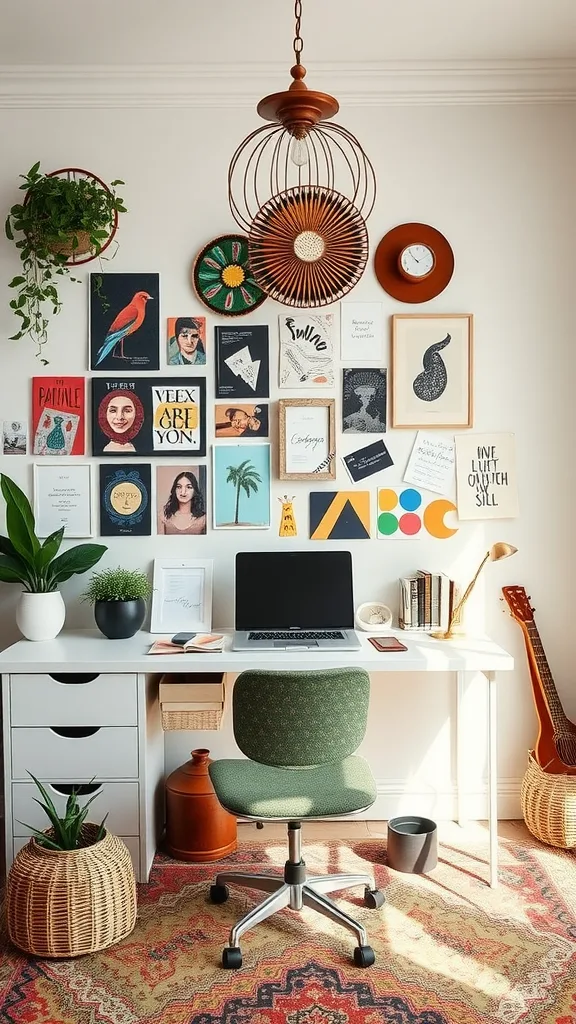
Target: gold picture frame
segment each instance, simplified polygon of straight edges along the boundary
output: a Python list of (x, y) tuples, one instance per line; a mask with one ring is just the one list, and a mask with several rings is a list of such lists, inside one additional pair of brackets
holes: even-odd
[(331, 398), (304, 398), (300, 399), (279, 399), (279, 479), (284, 480), (323, 480), (336, 479), (336, 464), (335, 400)]
[(391, 427), (399, 429), (433, 429), (468, 428), (473, 426), (473, 314), (396, 314), (391, 317)]

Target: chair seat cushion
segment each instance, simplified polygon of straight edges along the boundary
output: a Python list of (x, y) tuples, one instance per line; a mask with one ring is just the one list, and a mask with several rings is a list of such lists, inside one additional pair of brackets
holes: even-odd
[(260, 818), (281, 818), (297, 820), (312, 817), (348, 814), (371, 805), (376, 800), (376, 786), (369, 765), (361, 756), (352, 755), (339, 762), (322, 764), (311, 768), (284, 768), (263, 764), (247, 759), (225, 759), (212, 762), (209, 767), (210, 776), (219, 800), (224, 807), (237, 814)]

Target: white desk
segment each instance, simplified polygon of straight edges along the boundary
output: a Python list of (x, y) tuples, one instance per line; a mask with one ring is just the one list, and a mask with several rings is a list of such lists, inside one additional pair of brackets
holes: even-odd
[[(512, 656), (488, 639), (463, 639), (449, 642), (435, 640), (423, 633), (409, 633), (401, 631), (397, 634), (408, 647), (406, 652), (377, 652), (361, 633), (362, 648), (359, 652), (314, 653), (304, 652), (259, 653), (232, 652), (228, 637), (224, 652), (216, 654), (148, 656), (147, 651), (157, 637), (141, 632), (129, 639), (109, 641), (96, 630), (63, 631), (56, 640), (40, 643), (20, 641), (0, 654), (0, 670), (3, 676), (5, 775), (7, 831), (12, 805), (13, 776), (11, 730), (16, 725), (12, 720), (10, 694), (18, 684), (16, 676), (44, 676), (48, 683), (52, 675), (62, 673), (95, 673), (101, 676), (123, 676), (137, 679), (138, 711), (134, 724), (138, 731), (139, 784), (149, 791), (159, 785), (161, 776), (159, 755), (158, 715), (151, 675), (163, 672), (210, 671), (237, 674), (248, 667), (268, 670), (332, 668), (345, 665), (361, 667), (370, 672), (454, 672), (457, 687), (456, 744), (456, 776), (459, 821), (462, 817), (460, 796), (464, 754), (460, 740), (461, 702), (468, 673), (482, 673), (488, 682), (488, 757), (490, 886), (496, 886), (498, 877), (497, 852), (497, 755), (496, 672), (512, 670), (514, 664)], [(141, 793), (142, 820), (140, 825), (141, 877), (147, 877), (154, 841), (154, 826), (152, 810)], [(14, 850), (7, 845), (7, 863), (11, 862)], [(60, 724), (46, 720), (46, 726)]]

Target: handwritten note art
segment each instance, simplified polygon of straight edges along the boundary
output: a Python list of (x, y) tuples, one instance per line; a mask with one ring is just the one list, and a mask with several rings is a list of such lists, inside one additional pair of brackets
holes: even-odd
[(281, 314), (279, 318), (280, 332), (280, 353), (279, 384), (280, 388), (307, 388), (332, 387), (334, 383), (333, 352), (333, 342), (334, 314), (307, 314), (289, 315)]
[(384, 352), (384, 329), (382, 304), (378, 302), (357, 303), (353, 302), (343, 302), (341, 306), (341, 354), (343, 361), (348, 362), (366, 361), (382, 363)]
[(419, 431), (416, 438), (404, 476), (405, 481), (440, 494), (446, 494), (450, 489), (454, 476), (455, 454), (455, 445), (453, 439)]
[(493, 434), (456, 435), (456, 461), (458, 516), (459, 520), (514, 518), (518, 517), (518, 502), (515, 459), (515, 435), (510, 433), (497, 433)]

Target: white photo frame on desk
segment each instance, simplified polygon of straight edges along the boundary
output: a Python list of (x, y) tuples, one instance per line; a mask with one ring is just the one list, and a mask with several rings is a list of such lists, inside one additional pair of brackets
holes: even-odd
[(35, 463), (33, 467), (34, 483), (34, 512), (37, 536), (44, 539), (64, 525), (64, 539), (92, 537), (94, 532), (91, 464), (71, 464), (67, 462), (58, 464), (48, 463)]
[(212, 603), (213, 559), (154, 559), (152, 607), (150, 632), (155, 633), (166, 633), (210, 631), (212, 627)]

